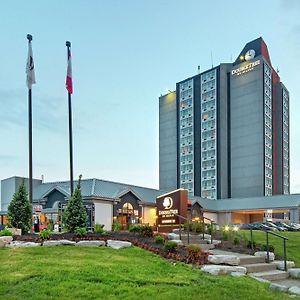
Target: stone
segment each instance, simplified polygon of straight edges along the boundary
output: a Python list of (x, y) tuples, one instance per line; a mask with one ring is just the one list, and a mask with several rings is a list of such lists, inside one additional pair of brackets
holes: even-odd
[(267, 283), (272, 283), (268, 280), (260, 277), (257, 277), (253, 275), (250, 274), (249, 276), (254, 279), (260, 282)]
[[(267, 251), (257, 251), (259, 252), (255, 252), (254, 255), (254, 256), (261, 257), (265, 257), (263, 258), (267, 259)], [(271, 262), (275, 260), (275, 256), (273, 252), (269, 252), (269, 258), (270, 262)]]
[(11, 244), (6, 244), (6, 247), (11, 248), (16, 248), (31, 247), (35, 247), (40, 246), (40, 243), (28, 242), (13, 241), (13, 242), (9, 243)]
[(288, 292), (289, 288), (286, 286), (274, 283), (270, 283), (272, 284), (268, 287), (273, 290), (277, 290), (283, 292)]
[(294, 286), (293, 286), (289, 288), (288, 291), (290, 294), (299, 295), (300, 295), (300, 287)]
[(231, 272), (231, 276), (236, 277), (241, 277), (245, 276), (245, 274), (240, 272)]
[(240, 261), (239, 257), (238, 257), (234, 255), (209, 255), (208, 258), (208, 262), (212, 263), (213, 264), (225, 264), (235, 266), (239, 265)]
[(213, 240), (211, 244), (211, 239), (205, 239), (209, 245), (210, 244), (216, 245), (221, 244), (221, 241), (219, 240)]
[(3, 242), (5, 241), (0, 240), (0, 248), (4, 248), (6, 245), (7, 244)]
[(114, 249), (118, 249), (130, 247), (132, 246), (132, 243), (131, 242), (115, 240), (107, 240), (107, 246), (112, 248)]
[(173, 233), (169, 233), (167, 237), (168, 237), (169, 240), (180, 240), (180, 238), (178, 234)]
[(180, 240), (172, 240), (172, 242), (174, 242), (178, 245), (183, 245), (183, 242)]
[(221, 275), (230, 274), (234, 272), (238, 272), (241, 273), (246, 274), (246, 270), (247, 271), (245, 267), (237, 266), (233, 266), (215, 265), (206, 265), (201, 268), (202, 271), (209, 273), (213, 275)]
[(81, 246), (92, 247), (96, 247), (105, 246), (105, 241), (99, 240), (89, 240), (91, 241), (85, 240), (87, 241), (80, 241), (76, 243), (76, 246)]
[(21, 236), (22, 234), (22, 230), (17, 228), (8, 228), (8, 230), (12, 232), (13, 235), (16, 235)]
[(62, 245), (62, 241), (60, 240), (50, 240), (48, 241), (49, 240), (43, 242), (43, 246), (58, 246)]
[(0, 238), (0, 242), (1, 240), (4, 244), (5, 245), (11, 243), (13, 241), (13, 237), (11, 236), (1, 236)]
[[(207, 240), (211, 240), (211, 235), (207, 234), (204, 234), (204, 239)], [(203, 234), (200, 234), (201, 238), (203, 238)]]
[[(277, 268), (277, 269), (282, 270), (284, 270), (284, 261), (278, 261), (276, 260), (271, 263), (274, 264), (275, 264)], [(287, 268), (288, 270), (294, 267), (295, 267), (295, 265), (294, 261), (287, 261)]]
[(290, 277), (295, 278), (300, 278), (300, 268), (292, 268), (288, 270)]
[(71, 245), (75, 246), (76, 242), (75, 241), (65, 240), (60, 240), (61, 244), (64, 245)]

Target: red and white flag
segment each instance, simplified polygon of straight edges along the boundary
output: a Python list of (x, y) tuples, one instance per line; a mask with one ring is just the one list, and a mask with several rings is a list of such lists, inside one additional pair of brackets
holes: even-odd
[(71, 57), (71, 52), (69, 47), (68, 50), (68, 63), (67, 70), (66, 83), (66, 87), (67, 91), (71, 94), (73, 93), (72, 74), (72, 70)]

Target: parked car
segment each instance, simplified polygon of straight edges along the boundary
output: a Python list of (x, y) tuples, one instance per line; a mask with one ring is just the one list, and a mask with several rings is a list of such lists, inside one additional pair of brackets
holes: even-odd
[(285, 231), (286, 229), (287, 228), (277, 225), (276, 225), (272, 222), (266, 222), (265, 224), (270, 227), (275, 228), (279, 231)]
[(297, 230), (298, 231), (300, 231), (300, 224), (295, 223), (291, 223), (290, 226), (291, 226)]
[(276, 225), (286, 228), (286, 230), (291, 231), (298, 231), (297, 229), (293, 227), (288, 224), (281, 222), (275, 222), (275, 226)]

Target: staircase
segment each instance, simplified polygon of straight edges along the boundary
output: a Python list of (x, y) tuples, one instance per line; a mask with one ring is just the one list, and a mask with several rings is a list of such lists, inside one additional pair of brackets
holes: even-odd
[[(202, 237), (202, 235), (190, 235), (189, 240), (189, 244), (197, 245), (198, 246), (203, 250), (205, 251), (210, 250), (215, 248), (215, 245), (213, 244), (209, 244), (207, 240), (203, 240)], [(185, 246), (186, 244), (187, 246), (188, 242), (187, 235), (186, 234), (182, 234), (181, 237), (181, 239)]]

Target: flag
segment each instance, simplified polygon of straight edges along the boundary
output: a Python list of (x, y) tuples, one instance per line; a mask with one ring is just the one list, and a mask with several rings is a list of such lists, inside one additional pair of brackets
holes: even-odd
[(72, 74), (72, 70), (71, 57), (71, 52), (69, 47), (68, 50), (68, 64), (67, 68), (66, 83), (66, 87), (67, 91), (71, 94), (73, 93)]
[(28, 46), (28, 55), (26, 67), (26, 72), (27, 76), (26, 81), (28, 89), (30, 89), (32, 88), (32, 84), (34, 84), (36, 83), (35, 78), (35, 73), (33, 57), (31, 41), (30, 43), (29, 41)]

